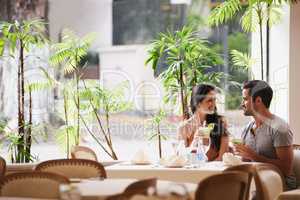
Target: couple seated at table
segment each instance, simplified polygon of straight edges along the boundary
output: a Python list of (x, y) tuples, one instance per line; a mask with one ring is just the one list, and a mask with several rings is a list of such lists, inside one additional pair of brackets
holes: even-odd
[[(293, 155), (293, 135), (287, 123), (283, 120), (269, 111), (270, 104), (273, 96), (273, 90), (266, 82), (258, 80), (254, 80), (245, 83), (242, 90), (243, 100), (241, 106), (246, 116), (252, 116), (254, 120), (249, 123), (242, 132), (242, 144), (235, 145), (235, 154), (241, 156), (244, 161), (264, 162), (273, 164), (281, 170), (285, 177), (288, 188), (292, 189), (296, 187), (296, 181), (292, 171)], [(232, 151), (229, 145), (229, 133), (227, 129), (227, 124), (223, 116), (218, 115), (216, 105), (216, 96), (217, 90), (213, 85), (201, 84), (194, 87), (192, 91), (191, 104), (191, 109), (193, 113), (192, 117), (186, 121), (178, 130), (179, 139), (184, 140), (186, 147), (190, 146), (197, 141), (202, 134), (200, 128), (207, 124), (213, 123), (214, 127), (210, 134), (209, 147), (206, 154), (209, 161), (218, 160), (222, 160), (223, 153)]]

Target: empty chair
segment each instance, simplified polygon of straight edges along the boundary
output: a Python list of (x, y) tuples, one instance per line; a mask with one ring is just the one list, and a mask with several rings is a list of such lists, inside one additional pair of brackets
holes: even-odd
[(246, 190), (246, 199), (249, 199), (250, 190), (252, 183), (253, 177), (255, 176), (256, 172), (256, 170), (255, 165), (251, 164), (241, 164), (243, 165), (238, 165), (230, 167), (224, 170), (224, 172), (234, 171), (238, 171), (247, 173), (248, 175), (248, 184)]
[(6, 169), (6, 163), (5, 159), (0, 156), (0, 179), (5, 175)]
[(195, 197), (196, 200), (245, 200), (246, 196), (246, 192), (248, 183), (248, 174), (243, 172), (224, 172), (224, 173), (207, 177), (207, 178), (200, 182), (197, 189)]
[(298, 189), (300, 186), (300, 150), (294, 150), (294, 157), (293, 166), (293, 170), (296, 176)]
[(137, 181), (131, 184), (125, 189), (123, 193), (127, 196), (131, 196), (137, 194), (147, 195), (149, 189), (154, 189), (153, 193), (156, 190), (157, 180), (156, 178), (149, 178), (151, 179), (146, 179)]
[(150, 196), (138, 195), (135, 195), (129, 199), (132, 200), (191, 200), (190, 198), (179, 196), (171, 195), (173, 196)]
[(50, 172), (60, 174), (65, 176), (69, 178), (92, 178), (97, 177), (102, 178), (106, 178), (106, 172), (103, 166), (99, 163), (95, 161), (83, 159), (59, 159), (55, 160), (50, 160), (43, 162), (39, 163), (36, 167), (35, 170), (39, 171)]
[(259, 164), (257, 165), (256, 166), (257, 174), (254, 178), (256, 187), (256, 191), (257, 199), (262, 200), (272, 200), (277, 198), (280, 193), (284, 191), (285, 185), (283, 180), (283, 176), (279, 170), (278, 168), (273, 165), (269, 164)]
[(151, 179), (146, 179), (137, 181), (133, 183), (126, 187), (126, 189), (121, 194), (113, 195), (107, 198), (107, 200), (126, 200), (131, 198), (132, 196), (137, 195), (148, 195), (149, 190), (153, 189), (152, 190), (153, 194), (156, 190), (157, 180), (156, 178), (149, 178)]
[(39, 198), (59, 198), (59, 184), (70, 184), (69, 180), (66, 177), (56, 174), (44, 172), (27, 172), (25, 173), (18, 173), (10, 174), (4, 177), (0, 182), (0, 195), (6, 197), (18, 197)]
[(255, 195), (256, 199), (261, 200), (272, 200), (276, 198), (284, 189), (285, 185), (283, 181), (283, 176), (280, 171), (276, 166), (270, 164), (264, 163), (260, 163), (262, 164), (246, 164), (230, 167), (223, 171), (226, 171), (224, 172), (233, 171), (239, 171), (248, 173), (248, 183), (246, 197), (249, 198), (249, 192), (251, 187), (252, 180), (254, 180), (255, 186), (255, 191), (256, 189)]
[(91, 149), (87, 147), (83, 146), (74, 146), (72, 149), (71, 153), (71, 157), (74, 159), (87, 159), (97, 161), (97, 157), (94, 151)]

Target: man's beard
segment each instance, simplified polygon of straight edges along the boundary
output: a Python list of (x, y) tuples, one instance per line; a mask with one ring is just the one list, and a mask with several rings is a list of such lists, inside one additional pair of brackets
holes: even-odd
[(249, 110), (248, 110), (244, 107), (243, 106), (243, 111), (245, 116), (253, 116), (253, 112)]

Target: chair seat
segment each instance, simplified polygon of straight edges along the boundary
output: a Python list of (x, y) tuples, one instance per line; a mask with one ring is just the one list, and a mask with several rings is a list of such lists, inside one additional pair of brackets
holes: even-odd
[(299, 189), (300, 185), (300, 150), (298, 149), (296, 150), (294, 150), (294, 157), (293, 166), (293, 170), (295, 174), (297, 181), (297, 185)]
[(300, 189), (297, 189), (293, 190), (280, 193), (277, 199), (278, 200), (293, 200), (300, 199)]

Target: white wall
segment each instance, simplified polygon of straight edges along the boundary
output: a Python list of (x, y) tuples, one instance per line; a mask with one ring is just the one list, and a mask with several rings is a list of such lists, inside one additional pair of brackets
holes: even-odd
[(104, 87), (112, 88), (119, 83), (126, 80), (130, 82), (130, 88), (128, 92), (130, 100), (134, 102), (135, 109), (141, 111), (151, 111), (158, 109), (162, 101), (162, 86), (154, 77), (152, 68), (149, 66), (145, 67), (145, 61), (147, 57), (147, 46), (143, 45), (123, 45), (121, 46), (115, 46), (103, 48), (99, 49), (101, 71), (100, 76), (101, 83), (103, 83)]
[(288, 86), (289, 74), (289, 33), (290, 23), (289, 16), (290, 11), (288, 6), (286, 6), (282, 8), (283, 10), (283, 14), (281, 22), (277, 25), (271, 27), (270, 32), (270, 63), (269, 82), (272, 87), (274, 91), (274, 96), (271, 107), (271, 110), (279, 116), (287, 121), (289, 120), (289, 110), (288, 112), (289, 104), (288, 106), (289, 98), (289, 90)]
[(60, 31), (64, 28), (69, 28), (71, 29), (81, 36), (91, 32), (96, 32), (97, 38), (93, 46), (95, 48), (102, 46), (110, 46), (112, 43), (112, 0), (49, 0), (49, 15), (50, 37), (57, 42)]
[[(260, 44), (259, 29), (257, 29), (257, 32), (252, 33), (251, 36), (251, 55), (255, 62), (251, 68), (252, 72), (254, 76), (254, 79), (262, 79), (261, 74), (261, 63), (260, 59), (261, 57)], [(263, 29), (263, 44), (265, 44), (265, 40), (266, 41), (264, 36), (266, 35), (265, 29)], [(264, 75), (266, 72), (265, 60), (266, 58), (264, 56)], [(263, 45), (263, 50), (265, 56), (266, 49), (266, 45)], [(265, 74), (264, 77), (265, 79)]]
[(289, 85), (290, 91), (289, 98), (290, 96), (289, 103), (290, 107), (289, 108), (290, 111), (289, 116), (290, 120), (290, 124), (294, 132), (295, 138), (295, 143), (300, 144), (300, 88), (300, 77), (299, 79), (300, 71), (300, 3), (291, 6), (290, 25), (290, 56)]

